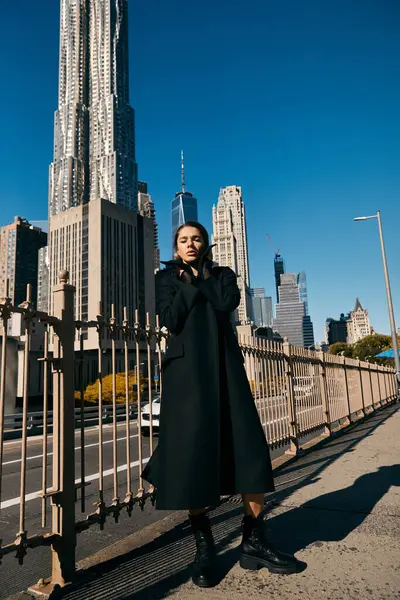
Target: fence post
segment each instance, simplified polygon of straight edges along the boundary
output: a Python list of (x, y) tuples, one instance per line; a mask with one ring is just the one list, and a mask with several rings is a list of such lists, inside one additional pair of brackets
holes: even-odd
[(286, 337), (283, 344), (283, 349), (285, 357), (285, 371), (287, 386), (289, 420), (290, 448), (286, 453), (296, 455), (299, 449), (298, 428), (297, 423), (295, 399), (293, 385), (293, 368), (290, 345)]
[(365, 404), (365, 400), (363, 383), (362, 376), (362, 364), (360, 360), (358, 361), (359, 365), (358, 369), (359, 371), (360, 389), (362, 405), (362, 411), (364, 417), (366, 415)]
[(322, 406), (325, 417), (325, 421), (324, 432), (327, 436), (331, 435), (331, 420), (330, 415), (328, 394), (327, 393), (326, 376), (325, 359), (324, 352), (321, 350), (316, 353), (321, 363), (320, 380), (320, 386), (321, 392)]
[(351, 422), (351, 414), (350, 397), (349, 390), (347, 372), (346, 363), (346, 359), (343, 355), (342, 359), (343, 361), (343, 365), (345, 380), (346, 398), (348, 414), (346, 418), (347, 419), (347, 423), (345, 424), (349, 425)]
[(74, 286), (68, 284), (69, 273), (65, 270), (60, 273), (59, 279), (60, 283), (54, 289), (54, 315), (60, 321), (55, 327), (53, 362), (53, 482), (52, 505), (52, 533), (55, 537), (52, 546), (52, 571), (50, 583), (53, 588), (56, 584), (62, 587), (73, 580), (75, 573), (76, 534), (75, 527), (75, 450), (74, 369), (74, 339), (75, 335), (74, 316)]

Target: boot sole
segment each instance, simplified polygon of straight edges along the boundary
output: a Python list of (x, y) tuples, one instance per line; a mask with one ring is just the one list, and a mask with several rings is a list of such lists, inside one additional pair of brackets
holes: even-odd
[(294, 574), (300, 572), (304, 570), (304, 566), (299, 564), (300, 565), (293, 565), (293, 567), (279, 567), (263, 559), (259, 559), (246, 555), (241, 555), (240, 560), (240, 564), (241, 568), (248, 570), (256, 571), (264, 567), (268, 569), (270, 573), (279, 574)]
[(192, 578), (192, 582), (196, 587), (205, 588), (211, 588), (216, 586), (217, 584), (218, 583), (213, 581), (211, 582), (203, 582), (197, 581)]

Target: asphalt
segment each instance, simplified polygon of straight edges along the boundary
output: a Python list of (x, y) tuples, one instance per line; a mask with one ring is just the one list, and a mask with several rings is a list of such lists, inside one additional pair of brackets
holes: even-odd
[[(287, 577), (272, 575), (264, 569), (257, 572), (243, 571), (238, 564), (242, 510), (237, 497), (213, 510), (211, 514), (220, 557), (220, 584), (212, 590), (199, 590), (190, 582), (190, 568), (194, 547), (185, 513), (181, 512), (165, 515), (146, 506), (149, 522), (139, 524), (132, 534), (125, 525), (138, 519), (124, 519), (124, 536), (104, 548), (105, 531), (98, 534), (99, 545), (97, 554), (81, 553), (80, 570), (75, 584), (52, 594), (51, 598), (65, 598), (69, 600), (88, 600), (102, 598), (113, 600), (174, 598), (195, 600), (206, 596), (214, 600), (268, 597), (341, 600), (363, 597), (382, 600), (400, 599), (399, 535), (400, 499), (399, 435), (400, 415), (397, 404), (377, 412), (281, 468), (276, 477), (277, 491), (266, 497), (267, 532), (271, 539), (283, 549), (294, 553), (309, 566), (303, 573)], [(19, 590), (26, 588), (25, 581), (14, 580), (13, 592), (19, 584)], [(93, 536), (93, 528), (79, 536), (80, 544), (85, 535)], [(42, 549), (34, 549), (30, 555), (36, 560)], [(21, 593), (11, 597), (20, 600), (30, 596)], [(3, 576), (7, 556), (0, 569)], [(6, 592), (1, 579), (2, 594)], [(19, 573), (27, 572), (23, 566)]]

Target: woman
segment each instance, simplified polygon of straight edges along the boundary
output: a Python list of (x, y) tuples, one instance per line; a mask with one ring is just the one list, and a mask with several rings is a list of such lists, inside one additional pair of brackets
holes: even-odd
[(171, 335), (163, 364), (163, 390), (160, 419), (159, 443), (142, 476), (157, 488), (157, 509), (188, 509), (197, 548), (192, 577), (194, 583), (202, 587), (210, 587), (216, 584), (215, 549), (210, 524), (204, 508), (218, 504), (221, 495), (242, 494), (244, 509), (242, 551), (240, 563), (243, 568), (254, 569), (264, 566), (274, 573), (292, 573), (300, 570), (300, 563), (294, 558), (273, 549), (264, 537), (261, 514), (264, 506), (264, 493), (275, 490), (268, 447), (251, 392), (244, 366), (244, 360), (230, 321), (230, 314), (239, 306), (240, 294), (234, 272), (230, 268), (213, 266), (208, 234), (203, 226), (195, 222), (186, 222), (175, 234), (175, 260), (166, 263), (166, 269), (158, 273), (156, 279), (157, 307), (161, 325), (166, 327)]

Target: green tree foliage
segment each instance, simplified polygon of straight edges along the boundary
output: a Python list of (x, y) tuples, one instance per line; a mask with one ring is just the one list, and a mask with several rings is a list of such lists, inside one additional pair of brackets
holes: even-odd
[(352, 357), (352, 346), (344, 342), (337, 342), (339, 343), (332, 344), (329, 348), (329, 353), (335, 355), (342, 355), (346, 357)]
[(384, 365), (393, 366), (393, 360), (376, 358), (376, 355), (389, 348), (391, 348), (392, 344), (391, 336), (379, 334), (372, 334), (364, 338), (352, 345), (347, 344), (343, 342), (339, 342), (330, 346), (329, 351), (330, 354), (339, 355), (360, 360)]
[(391, 347), (391, 337), (387, 335), (373, 334), (366, 337), (355, 343), (352, 348), (353, 350), (353, 357), (363, 361), (367, 360), (371, 362), (381, 362), (381, 359), (375, 359), (375, 356), (381, 352)]

